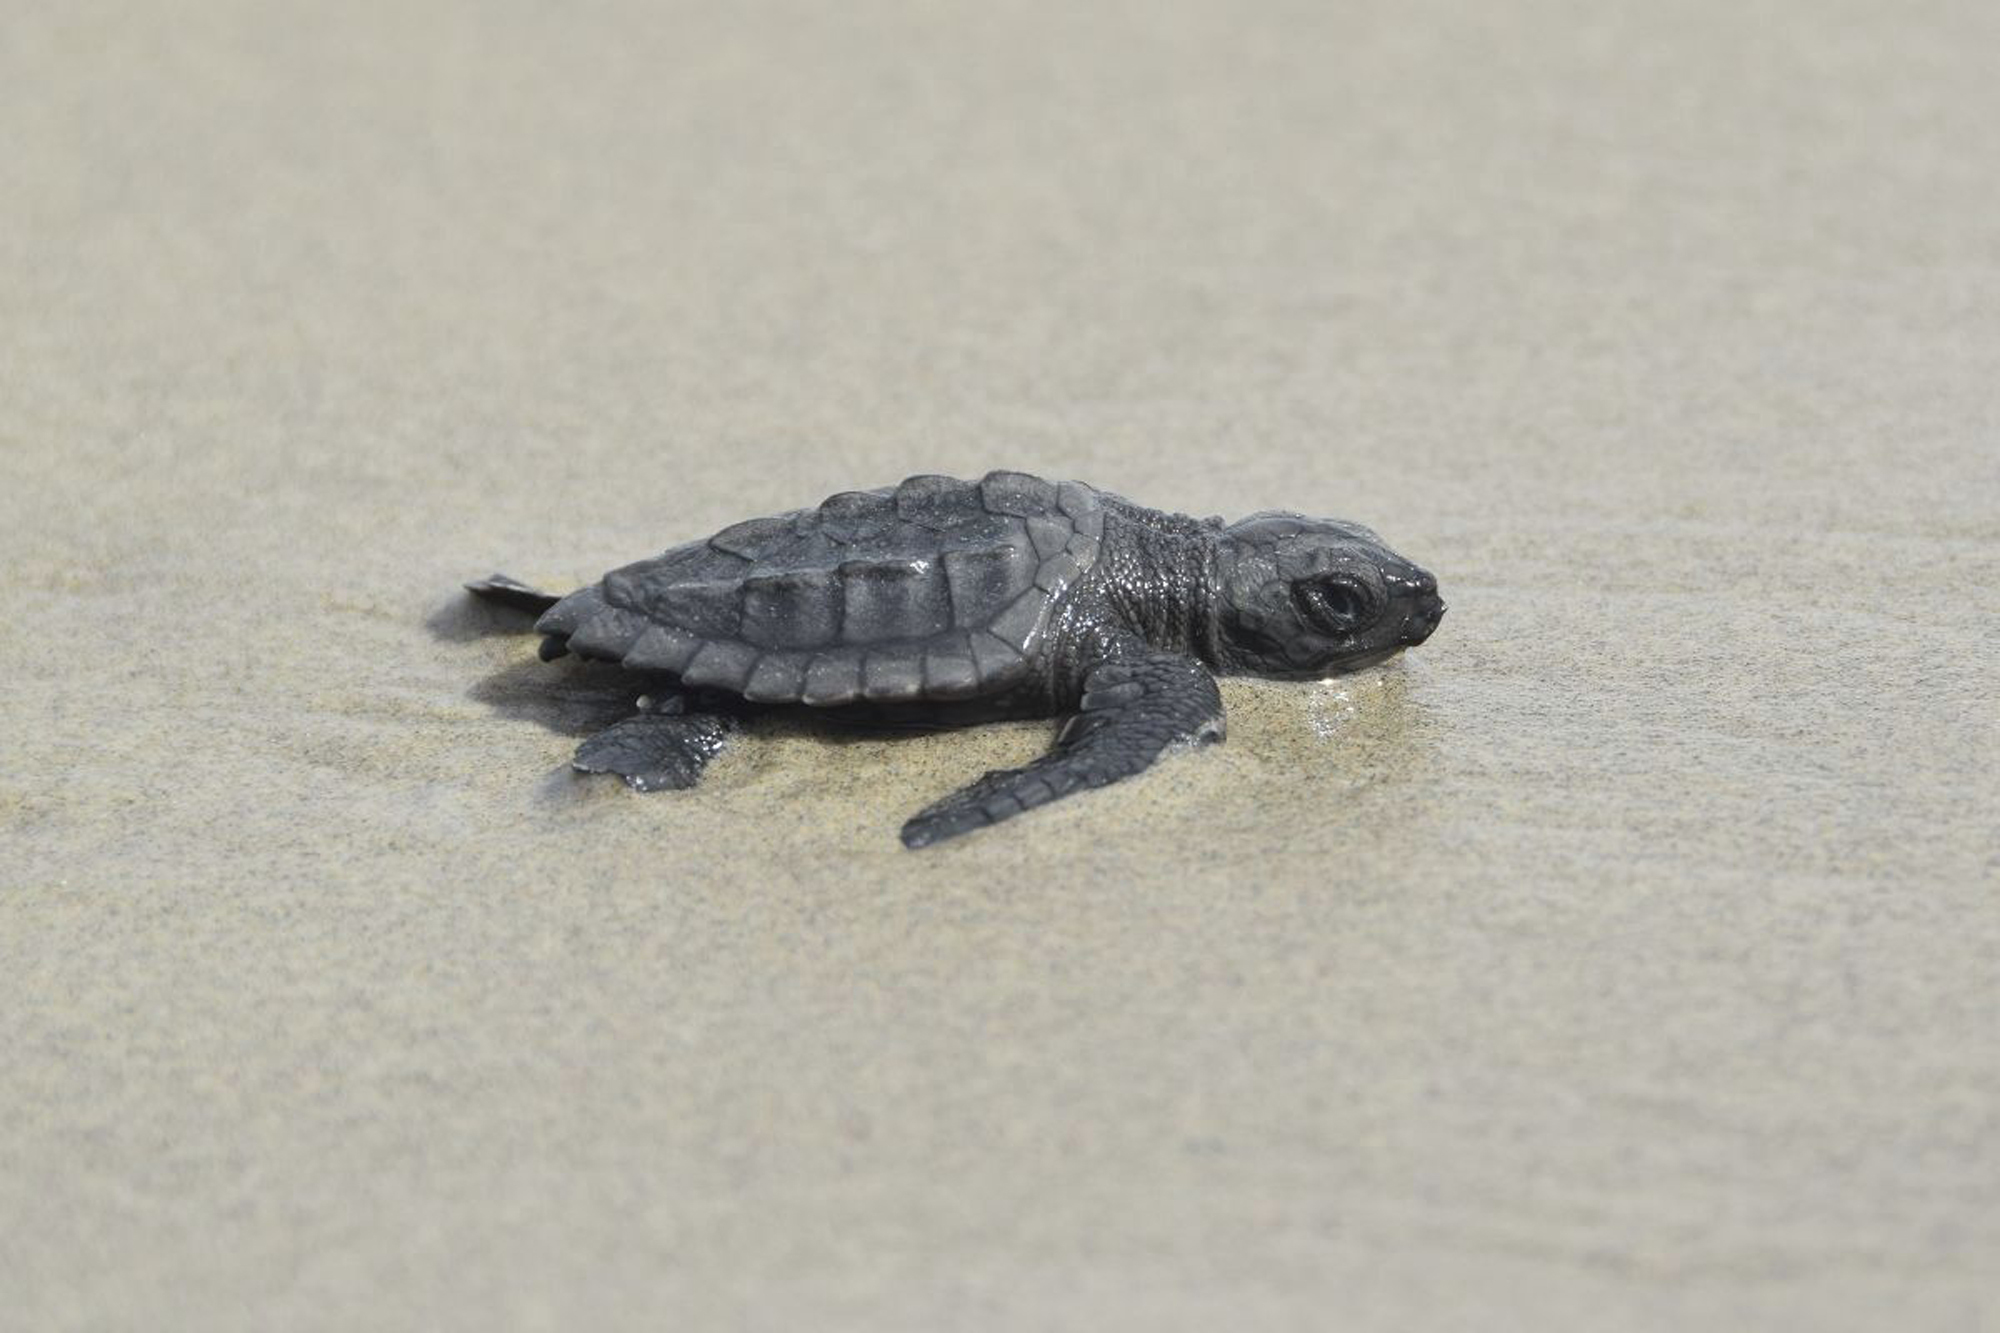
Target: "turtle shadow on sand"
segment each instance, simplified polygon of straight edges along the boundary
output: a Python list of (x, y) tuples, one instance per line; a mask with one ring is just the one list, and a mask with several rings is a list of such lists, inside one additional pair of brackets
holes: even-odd
[[(649, 683), (644, 675), (599, 662), (572, 660), (552, 665), (531, 657), (512, 661), (486, 675), (471, 687), (467, 696), (507, 718), (531, 722), (558, 734), (583, 737), (631, 715)], [(433, 638), (443, 643), (464, 644), (494, 638), (518, 639), (532, 627), (534, 617), (517, 609), (480, 600), (461, 592), (444, 600), (424, 616), (423, 625)]]
[(514, 608), (468, 596), (461, 591), (447, 598), (428, 613), (423, 622), (425, 629), (437, 640), (452, 643), (466, 643), (494, 637), (520, 637), (531, 627), (533, 618)]
[(474, 684), (468, 696), (507, 718), (531, 722), (555, 733), (579, 738), (590, 735), (631, 716), (637, 709), (637, 700), (646, 693), (646, 682), (614, 666), (595, 663), (565, 663), (555, 668), (532, 657), (503, 666)]

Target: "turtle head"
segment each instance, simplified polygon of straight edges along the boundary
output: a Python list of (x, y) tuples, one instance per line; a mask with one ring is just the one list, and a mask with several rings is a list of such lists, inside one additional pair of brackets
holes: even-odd
[(1375, 664), (1429, 637), (1445, 611), (1434, 576), (1391, 551), (1371, 529), (1355, 524), (1274, 511), (1254, 514), (1224, 528), (1220, 535), (1216, 619), (1221, 670), (1282, 679), (1314, 679)]

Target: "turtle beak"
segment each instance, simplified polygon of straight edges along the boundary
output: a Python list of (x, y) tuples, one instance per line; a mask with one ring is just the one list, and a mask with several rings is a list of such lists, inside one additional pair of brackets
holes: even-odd
[(1441, 598), (1433, 591), (1421, 595), (1415, 608), (1406, 621), (1403, 633), (1403, 643), (1412, 646), (1423, 643), (1435, 631), (1447, 608)]

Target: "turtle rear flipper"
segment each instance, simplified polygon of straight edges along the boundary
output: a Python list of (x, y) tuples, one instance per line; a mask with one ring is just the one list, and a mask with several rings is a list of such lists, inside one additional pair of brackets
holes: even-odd
[(730, 726), (728, 719), (716, 715), (645, 712), (616, 724), (581, 743), (571, 763), (580, 772), (618, 774), (631, 788), (642, 791), (694, 788), (709, 762), (722, 752)]
[(901, 836), (906, 847), (920, 848), (1000, 821), (1084, 789), (1107, 785), (1145, 770), (1175, 744), (1221, 740), (1224, 734), (1224, 711), (1216, 681), (1201, 664), (1185, 656), (1130, 646), (1088, 672), (1077, 711), (1065, 724), (1052, 751), (1018, 769), (994, 771), (920, 812), (905, 824)]
[(468, 582), (463, 586), (470, 592), (484, 600), (539, 616), (561, 600), (560, 596), (541, 591), (503, 574), (496, 573), (485, 579)]

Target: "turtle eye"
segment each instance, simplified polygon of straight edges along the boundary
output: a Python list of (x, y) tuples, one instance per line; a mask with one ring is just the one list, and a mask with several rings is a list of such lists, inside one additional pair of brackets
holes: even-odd
[(1293, 596), (1299, 610), (1308, 622), (1330, 634), (1350, 633), (1368, 617), (1368, 599), (1361, 589), (1345, 580), (1331, 579), (1297, 583), (1294, 587)]

